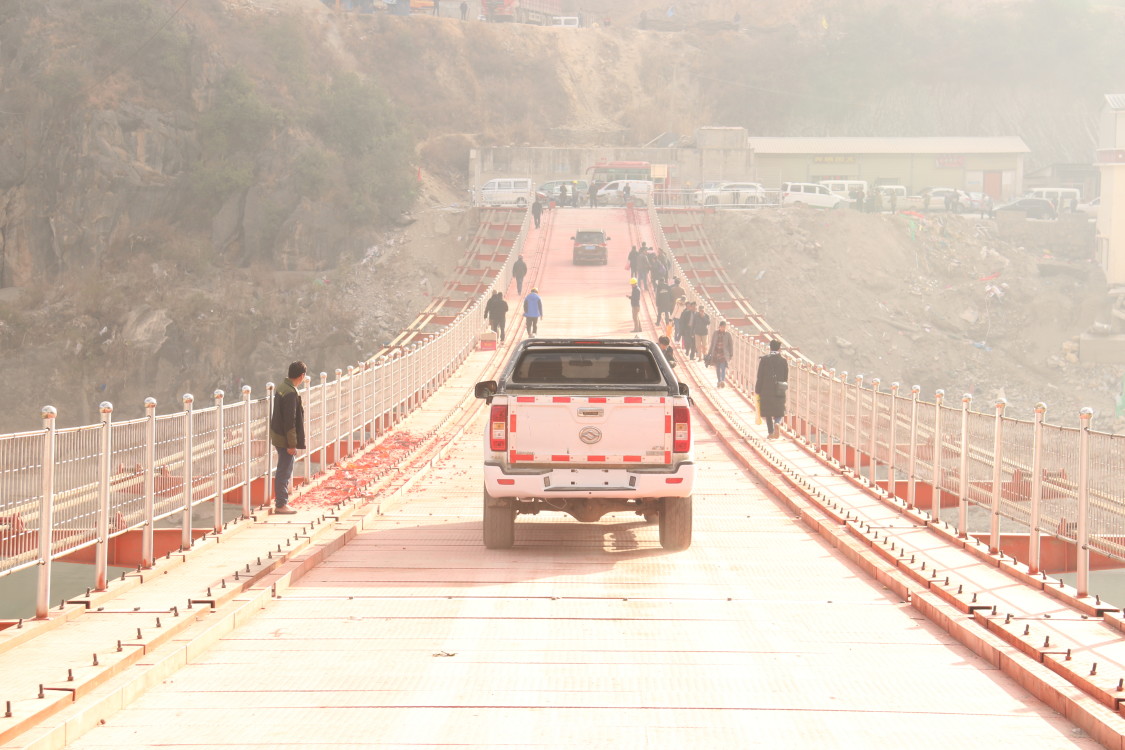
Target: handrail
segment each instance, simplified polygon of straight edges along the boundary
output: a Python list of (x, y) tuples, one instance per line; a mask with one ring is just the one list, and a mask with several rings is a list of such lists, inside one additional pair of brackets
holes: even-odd
[[(181, 513), (181, 550), (192, 545), (192, 508), (209, 501), (215, 505), (212, 533), (223, 533), (223, 500), (241, 490), (241, 522), (250, 517), (255, 492), (260, 505), (270, 504), (274, 462), (268, 434), (274, 387), (269, 383), (264, 397), (251, 400), (249, 387), (243, 389), (242, 400), (225, 403), (222, 391), (214, 392), (215, 405), (195, 410), (193, 396), (185, 394), (183, 411), (157, 416), (155, 399), (146, 400), (146, 417), (114, 424), (111, 404), (101, 404), (101, 423), (57, 430), (53, 407), (43, 408), (44, 429), (0, 435), (0, 577), (38, 564), (37, 617), (45, 617), (49, 606), (51, 561), (93, 544), (97, 549), (95, 578), (101, 591), (105, 586), (109, 538), (129, 530), (141, 529), (144, 566), (151, 566), (155, 521)], [(433, 301), (430, 310), (455, 307), (457, 313), (443, 316), (440, 326), (414, 321), (396, 347), (336, 372), (331, 382), (324, 373), (301, 390), (305, 405), (307, 450), (298, 465), (305, 481), (324, 472), (341, 458), (376, 440), (420, 406), (452, 374), (477, 345), (484, 322), (480, 309), (493, 289), (506, 289), (515, 257), (522, 248), (528, 214), (525, 210), (483, 210), (481, 222), (503, 230), (499, 241), (480, 231), (465, 253), (454, 280), (445, 286), (449, 296)], [(487, 268), (481, 271), (478, 253), (486, 239), (490, 245)], [(118, 459), (138, 468), (130, 475), (113, 469)], [(461, 277), (472, 277), (472, 283), (459, 283)]]
[[(963, 538), (976, 531), (969, 516), (970, 505), (980, 508), (994, 520), (987, 530), (990, 549), (998, 553), (1004, 540), (1000, 518), (1020, 525), (1032, 538), (1025, 562), (1033, 573), (1040, 573), (1040, 536), (1052, 537), (1078, 545), (1077, 590), (1083, 597), (1088, 591), (1091, 552), (1125, 562), (1125, 436), (1090, 431), (1090, 411), (1083, 410), (1078, 428), (1048, 426), (1038, 420), (1017, 420), (1002, 416), (1002, 405), (992, 414), (972, 410), (964, 401), (964, 418), (1008, 426), (998, 435), (975, 436), (956, 419), (937, 420), (943, 409), (940, 394), (932, 402), (920, 399), (917, 385), (903, 396), (895, 382), (888, 393), (875, 379), (869, 385), (813, 362), (771, 328), (734, 286), (700, 229), (700, 209), (662, 209), (649, 207), (657, 243), (666, 250), (685, 289), (717, 320), (727, 317), (708, 293), (691, 282), (701, 275), (679, 260), (703, 256), (712, 266), (708, 287), (720, 286), (750, 331), (734, 325), (734, 354), (727, 379), (752, 393), (757, 360), (766, 354), (770, 337), (783, 341), (783, 354), (791, 361), (786, 426), (793, 436), (873, 488), (916, 506), (920, 488), (929, 490), (928, 507), (933, 520), (951, 523)], [(982, 476), (961, 481), (962, 458), (969, 460)], [(956, 514), (941, 518), (942, 498), (956, 500)], [(660, 219), (674, 221), (676, 242), (671, 244)], [(971, 484), (988, 489), (988, 504), (973, 496)]]

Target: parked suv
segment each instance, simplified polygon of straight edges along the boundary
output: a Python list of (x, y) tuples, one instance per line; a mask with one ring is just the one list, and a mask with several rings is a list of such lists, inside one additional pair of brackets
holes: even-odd
[(848, 203), (846, 199), (832, 193), (824, 185), (813, 183), (795, 183), (787, 182), (781, 184), (781, 205), (806, 205), (811, 207), (830, 208), (837, 208)]
[(1002, 206), (996, 207), (995, 211), (999, 213), (1015, 211), (1023, 212), (1027, 218), (1036, 219), (1054, 219), (1058, 217), (1058, 212), (1053, 203), (1046, 198), (1024, 197)]
[(696, 194), (695, 199), (697, 204), (708, 206), (727, 206), (760, 205), (766, 202), (764, 190), (760, 184), (749, 182), (730, 182), (726, 183), (720, 183), (712, 187), (701, 188)]
[[(921, 195), (924, 207), (926, 203), (926, 196), (929, 196), (928, 210), (933, 211), (945, 210), (947, 196), (951, 197), (951, 208), (954, 213), (971, 210), (973, 206), (973, 200), (966, 192), (952, 188), (937, 187), (924, 189)], [(976, 206), (979, 210), (979, 200)]]
[(574, 265), (587, 262), (596, 263), (602, 265), (607, 265), (608, 259), (607, 241), (611, 239), (603, 230), (578, 230), (575, 236), (571, 238), (574, 242), (573, 247), (572, 261)]

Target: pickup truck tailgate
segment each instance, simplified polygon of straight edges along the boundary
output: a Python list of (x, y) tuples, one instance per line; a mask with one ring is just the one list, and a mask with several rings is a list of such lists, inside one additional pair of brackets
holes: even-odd
[(634, 464), (672, 464), (672, 399), (662, 396), (630, 396), (582, 397), (538, 395), (513, 397), (509, 405), (509, 463)]

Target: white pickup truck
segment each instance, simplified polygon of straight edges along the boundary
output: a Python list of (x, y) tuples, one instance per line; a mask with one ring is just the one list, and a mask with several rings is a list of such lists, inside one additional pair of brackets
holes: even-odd
[(680, 383), (656, 344), (641, 339), (530, 339), (519, 343), (497, 381), (477, 383), (474, 395), (487, 400), (491, 408), (484, 443), (483, 537), (487, 548), (507, 548), (513, 546), (515, 516), (550, 511), (566, 512), (581, 522), (593, 522), (610, 512), (627, 511), (658, 520), (661, 546), (671, 550), (683, 550), (691, 545), (693, 464), (690, 402), (686, 385)]

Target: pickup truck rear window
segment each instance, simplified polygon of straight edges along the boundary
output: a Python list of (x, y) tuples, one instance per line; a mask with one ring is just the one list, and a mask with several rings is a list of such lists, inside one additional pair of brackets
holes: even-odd
[(541, 385), (663, 385), (663, 377), (648, 351), (598, 350), (579, 350), (569, 349), (564, 351), (527, 351), (515, 367), (510, 382), (514, 384)]

